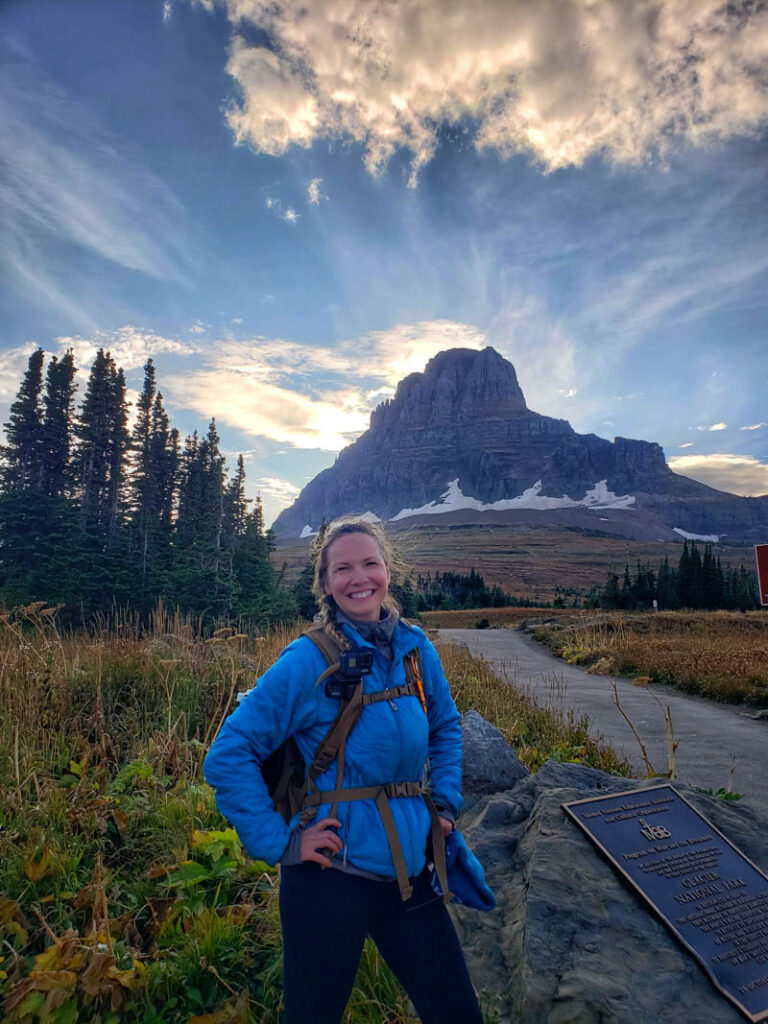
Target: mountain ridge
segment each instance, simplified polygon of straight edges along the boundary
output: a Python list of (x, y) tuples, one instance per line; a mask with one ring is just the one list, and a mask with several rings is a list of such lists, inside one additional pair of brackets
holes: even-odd
[(726, 535), (731, 542), (745, 543), (768, 536), (768, 498), (739, 498), (674, 473), (667, 464), (660, 444), (616, 436), (612, 442), (593, 434), (577, 434), (566, 420), (541, 415), (528, 408), (513, 365), (489, 346), (483, 350), (449, 349), (434, 356), (421, 373), (412, 373), (399, 382), (394, 397), (380, 404), (371, 414), (369, 430), (340, 452), (335, 462), (308, 483), (292, 506), (279, 514), (273, 528), (277, 537), (298, 536), (317, 529), (321, 521), (350, 511), (386, 520), (454, 511), (457, 502), (445, 500), (446, 493), (461, 494), (463, 510), (473, 508), (481, 516), (485, 508), (534, 509), (605, 506), (587, 497), (601, 488), (616, 501), (609, 507), (640, 511), (649, 517), (648, 531), (670, 540), (669, 531), (710, 539)]

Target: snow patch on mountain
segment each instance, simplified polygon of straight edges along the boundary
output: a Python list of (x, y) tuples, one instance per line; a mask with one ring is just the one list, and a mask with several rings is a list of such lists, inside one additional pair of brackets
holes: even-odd
[(597, 509), (627, 509), (635, 503), (635, 497), (630, 495), (618, 496), (608, 489), (606, 480), (600, 481), (587, 491), (582, 499), (572, 499), (566, 495), (555, 497), (542, 495), (543, 484), (540, 480), (515, 498), (503, 499), (490, 503), (484, 503), (473, 497), (464, 495), (460, 488), (458, 478), (449, 483), (439, 502), (433, 501), (418, 508), (405, 508), (392, 517), (391, 522), (419, 515), (440, 514), (465, 509), (479, 511), (497, 511), (517, 509), (548, 510), (581, 507)]
[(685, 531), (678, 527), (674, 527), (673, 531), (685, 539), (690, 540), (717, 543), (719, 540), (721, 535), (715, 534), (706, 535), (693, 533)]

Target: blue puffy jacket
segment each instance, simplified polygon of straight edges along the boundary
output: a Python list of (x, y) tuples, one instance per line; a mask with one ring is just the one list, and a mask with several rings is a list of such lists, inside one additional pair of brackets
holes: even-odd
[[(294, 736), (308, 766), (337, 713), (340, 701), (326, 695), (324, 685), (314, 685), (326, 666), (325, 659), (308, 637), (300, 637), (285, 649), (223, 725), (204, 763), (205, 778), (215, 789), (218, 808), (232, 822), (249, 856), (275, 864), (283, 854), (298, 816), (288, 826), (275, 810), (260, 771), (260, 764), (288, 737)], [(364, 678), (364, 692), (374, 692), (405, 684), (404, 654), (419, 647), (428, 715), (417, 698), (409, 696), (367, 705), (347, 740), (343, 787), (362, 787), (402, 781), (420, 781), (428, 757), (432, 795), (437, 805), (457, 815), (461, 804), (461, 723), (436, 651), (421, 629), (400, 620), (392, 635), (392, 663), (347, 625), (340, 626), (356, 647), (369, 647), (374, 653), (374, 670)], [(345, 848), (337, 855), (362, 870), (395, 878), (395, 868), (380, 816), (373, 800), (339, 802), (337, 816), (343, 824), (338, 831)], [(391, 799), (390, 804), (410, 877), (420, 874), (426, 862), (425, 847), (431, 820), (422, 796)], [(319, 790), (335, 789), (337, 761), (316, 781)], [(315, 821), (329, 815), (330, 805), (320, 805)]]

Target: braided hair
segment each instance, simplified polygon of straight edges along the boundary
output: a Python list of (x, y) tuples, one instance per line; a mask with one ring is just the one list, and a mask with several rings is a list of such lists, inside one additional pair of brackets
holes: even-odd
[[(337, 539), (347, 534), (358, 533), (366, 534), (374, 539), (381, 553), (385, 565), (390, 575), (405, 568), (395, 552), (382, 527), (358, 516), (345, 515), (333, 520), (316, 538), (314, 553), (315, 564), (312, 591), (320, 609), (319, 616), (323, 628), (339, 645), (342, 650), (350, 649), (350, 642), (336, 624), (335, 617), (337, 606), (333, 597), (326, 592), (328, 564), (328, 550)], [(382, 602), (382, 607), (386, 610), (400, 611), (398, 603), (389, 591)]]

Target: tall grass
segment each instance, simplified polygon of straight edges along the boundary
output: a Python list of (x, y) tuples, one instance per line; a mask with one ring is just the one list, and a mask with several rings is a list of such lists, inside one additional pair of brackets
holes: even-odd
[(721, 701), (742, 702), (761, 707), (768, 707), (768, 614), (760, 612), (718, 612), (605, 613), (592, 618), (591, 624), (567, 624), (563, 628), (539, 627), (534, 634), (570, 663), (599, 667), (601, 673), (640, 677), (647, 681), (671, 684), (683, 690)]
[[(216, 811), (212, 793), (201, 777), (202, 757), (241, 689), (246, 688), (303, 627), (273, 630), (261, 638), (226, 626), (203, 639), (194, 622), (159, 608), (147, 630), (128, 615), (97, 624), (87, 635), (60, 632), (54, 610), (38, 604), (0, 615), (0, 992), (7, 1024), (135, 1021), (144, 1024), (215, 1024), (223, 1021), (277, 1023), (281, 1010), (281, 945), (277, 905), (278, 873), (267, 865), (247, 859), (236, 835)], [(615, 757), (589, 744), (584, 723), (560, 721), (494, 678), (487, 665), (447, 646), (441, 653), (461, 708), (474, 707), (501, 727), (531, 768), (550, 755), (615, 767)], [(367, 945), (345, 1020), (349, 1024), (413, 1024), (408, 1002), (373, 946)]]

